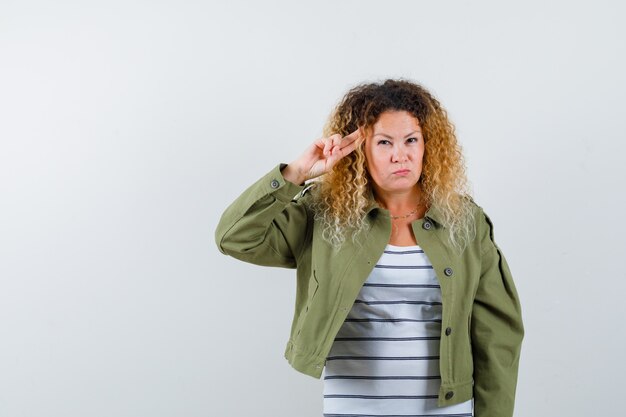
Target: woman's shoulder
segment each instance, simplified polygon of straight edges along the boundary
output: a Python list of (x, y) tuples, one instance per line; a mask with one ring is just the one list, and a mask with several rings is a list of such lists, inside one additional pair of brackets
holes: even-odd
[(474, 216), (477, 232), (477, 236), (481, 236), (483, 241), (487, 239), (494, 241), (494, 226), (490, 216), (486, 213), (484, 208), (475, 201), (474, 198), (468, 195), (464, 195), (473, 210)]
[(491, 235), (492, 233), (492, 225), (491, 220), (485, 211), (482, 205), (479, 204), (474, 198), (474, 197), (468, 194), (464, 194), (463, 197), (466, 200), (467, 204), (471, 209), (477, 230), (478, 235), (483, 234), (488, 230)]
[(462, 197), (467, 203), (469, 207), (471, 207), (473, 212), (475, 216), (480, 216), (484, 215), (484, 210), (482, 206), (474, 199), (474, 197), (469, 194), (463, 194)]
[(471, 212), (476, 220), (479, 220), (483, 213), (483, 208), (475, 201), (474, 197), (469, 194), (462, 194), (461, 197), (465, 202), (467, 208), (468, 207), (471, 211)]

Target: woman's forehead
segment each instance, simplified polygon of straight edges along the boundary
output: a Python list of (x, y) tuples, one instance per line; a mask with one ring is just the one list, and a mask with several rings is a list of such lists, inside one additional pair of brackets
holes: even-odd
[(421, 128), (418, 119), (410, 113), (405, 111), (387, 111), (382, 113), (371, 127), (372, 134), (409, 134), (415, 132), (421, 132)]

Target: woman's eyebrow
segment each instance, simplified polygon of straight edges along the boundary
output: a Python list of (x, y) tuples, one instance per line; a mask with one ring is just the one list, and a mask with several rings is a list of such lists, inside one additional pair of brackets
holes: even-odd
[[(373, 136), (381, 135), (391, 139), (393, 139), (393, 137), (389, 135), (382, 133), (375, 133)], [(405, 136), (405, 138), (406, 138), (416, 133), (422, 133), (419, 131), (413, 131)]]

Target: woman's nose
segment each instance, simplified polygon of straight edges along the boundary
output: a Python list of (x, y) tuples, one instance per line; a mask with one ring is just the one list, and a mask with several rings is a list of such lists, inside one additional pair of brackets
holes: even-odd
[(407, 157), (407, 155), (406, 150), (401, 147), (394, 147), (393, 156), (392, 154), (393, 162), (402, 162), (406, 161)]

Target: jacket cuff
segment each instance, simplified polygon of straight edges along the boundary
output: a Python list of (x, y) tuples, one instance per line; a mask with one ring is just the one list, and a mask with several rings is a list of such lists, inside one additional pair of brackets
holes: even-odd
[(276, 166), (259, 181), (261, 182), (265, 182), (265, 194), (271, 194), (279, 201), (286, 203), (290, 202), (295, 196), (306, 187), (303, 185), (298, 185), (286, 180), (282, 174), (282, 170), (288, 165), (284, 163), (281, 163)]

